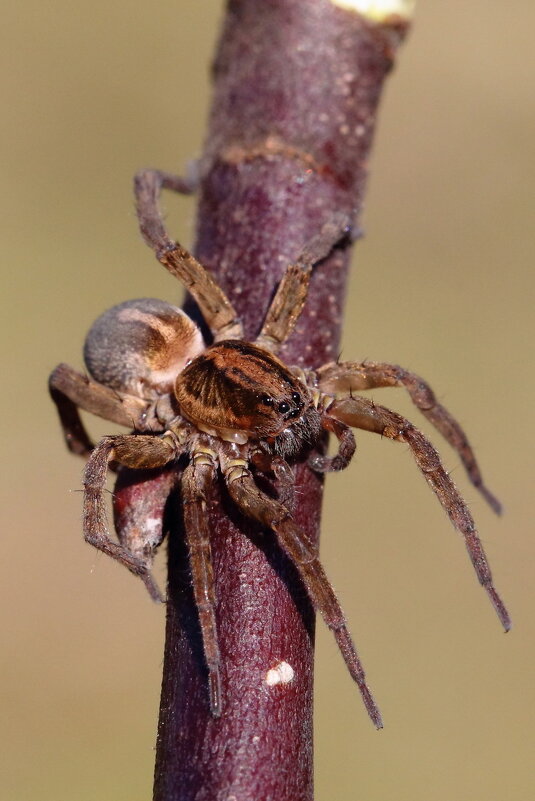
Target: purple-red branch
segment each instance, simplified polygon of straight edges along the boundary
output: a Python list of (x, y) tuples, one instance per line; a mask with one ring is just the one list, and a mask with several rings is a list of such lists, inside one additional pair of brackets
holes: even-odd
[[(362, 204), (368, 159), (382, 84), (405, 30), (403, 24), (371, 25), (355, 14), (324, 0), (230, 0), (214, 65), (214, 96), (201, 168), (196, 257), (210, 270), (242, 317), (247, 337), (254, 338), (285, 266), (335, 212), (350, 214), (357, 223)], [(242, 519), (224, 492), (216, 493), (209, 513), (218, 602), (217, 619), (222, 659), (223, 715), (216, 719), (210, 715), (207, 682), (178, 501), (169, 503), (169, 571), (166, 642), (155, 776), (155, 801), (275, 799), (279, 801), (309, 801), (312, 797), (312, 681), (314, 617), (297, 573), (276, 544), (273, 535)], [(337, 357), (349, 253), (338, 251), (315, 270), (306, 307), (281, 356), (289, 364), (315, 367)], [(282, 497), (312, 541), (318, 540), (323, 485), (319, 477), (302, 464), (296, 468), (295, 496)], [(143, 481), (121, 489), (123, 506), (143, 500)], [(282, 662), (292, 667), (293, 679), (272, 684), (273, 675), (289, 676), (287, 668), (268, 674)], [(355, 691), (355, 711), (359, 714), (360, 700)]]

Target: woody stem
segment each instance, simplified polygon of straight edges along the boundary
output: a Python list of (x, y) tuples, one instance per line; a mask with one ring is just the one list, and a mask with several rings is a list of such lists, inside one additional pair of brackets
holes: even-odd
[[(228, 4), (214, 66), (214, 94), (203, 158), (195, 256), (214, 276), (243, 320), (247, 338), (254, 338), (285, 267), (336, 212), (350, 215), (357, 223), (362, 205), (367, 165), (382, 85), (407, 26), (398, 16), (376, 24), (327, 0), (234, 0)], [(221, 650), (223, 715), (211, 717), (202, 648), (179, 512), (173, 520), (169, 546), (169, 579), (165, 655), (156, 762), (154, 801), (186, 801), (203, 798), (312, 801), (312, 678), (314, 617), (297, 573), (270, 533), (240, 517), (226, 495), (216, 488), (209, 520), (217, 594), (217, 624)], [(338, 250), (314, 271), (305, 309), (280, 355), (288, 364), (315, 367), (337, 357), (349, 252)], [(291, 509), (310, 540), (317, 543), (323, 482), (304, 465), (296, 471), (297, 492)], [(270, 685), (266, 675), (282, 663), (292, 666), (293, 678), (289, 684)]]

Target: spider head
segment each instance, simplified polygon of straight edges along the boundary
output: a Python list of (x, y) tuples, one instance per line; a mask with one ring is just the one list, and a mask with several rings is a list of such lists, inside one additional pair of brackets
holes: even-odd
[(288, 369), (282, 362), (265, 349), (239, 340), (227, 340), (210, 346), (178, 375), (175, 385), (175, 392), (182, 414), (201, 429), (227, 440), (244, 443), (251, 439), (277, 437), (288, 428), (299, 424), (313, 402), (310, 392)]

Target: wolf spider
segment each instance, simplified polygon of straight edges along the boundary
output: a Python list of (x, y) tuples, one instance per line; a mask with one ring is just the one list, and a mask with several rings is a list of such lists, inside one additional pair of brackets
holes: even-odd
[[(120, 465), (136, 469), (157, 468), (187, 460), (181, 479), (185, 534), (189, 549), (192, 580), (209, 680), (211, 714), (221, 715), (220, 657), (215, 612), (215, 594), (207, 513), (211, 487), (220, 471), (235, 506), (246, 516), (273, 530), (279, 543), (297, 569), (311, 601), (334, 634), (350, 674), (358, 686), (368, 713), (377, 728), (382, 726), (379, 710), (366, 684), (365, 675), (340, 606), (312, 544), (283, 504), (262, 492), (255, 480), (255, 472), (274, 474), (285, 482), (291, 474), (287, 461), (306, 458), (312, 470), (322, 473), (344, 469), (352, 458), (356, 443), (350, 427), (364, 429), (408, 445), (413, 457), (455, 527), (462, 533), (471, 562), (506, 631), (510, 626), (508, 613), (493, 585), (490, 569), (470, 512), (428, 439), (404, 417), (353, 392), (378, 387), (404, 386), (414, 404), (456, 450), (472, 482), (497, 513), (500, 504), (485, 486), (465, 433), (421, 378), (399, 366), (376, 362), (334, 362), (309, 371), (286, 366), (275, 354), (291, 333), (305, 302), (312, 267), (348, 234), (349, 219), (336, 214), (285, 271), (255, 342), (244, 342), (242, 325), (228, 299), (205, 269), (166, 233), (159, 207), (161, 188), (185, 191), (181, 180), (161, 171), (141, 171), (135, 180), (137, 211), (142, 234), (162, 264), (181, 281), (197, 303), (214, 340), (206, 347), (199, 329), (183, 311), (154, 298), (129, 301), (106, 311), (93, 325), (85, 342), (84, 357), (91, 379), (62, 364), (51, 374), (50, 385), (69, 450), (89, 458), (84, 472), (84, 539), (140, 576), (154, 600), (161, 597), (149, 570), (164, 533), (150, 529), (129, 537), (119, 530), (119, 543), (109, 537), (105, 509), (105, 482), (108, 468)], [(105, 437), (94, 447), (79, 418), (78, 407), (134, 430), (132, 434)], [(336, 455), (330, 458), (315, 451), (325, 431), (333, 433), (340, 443)], [(337, 392), (350, 393), (337, 399)]]

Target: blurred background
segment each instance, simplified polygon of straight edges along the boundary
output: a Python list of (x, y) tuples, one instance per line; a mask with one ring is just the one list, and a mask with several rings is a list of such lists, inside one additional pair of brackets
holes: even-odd
[[(343, 603), (387, 726), (380, 734), (371, 727), (330, 635), (318, 626), (316, 698), (316, 800), (521, 801), (533, 796), (535, 613), (532, 457), (533, 242), (535, 109), (533, 99), (535, 6), (529, 1), (421, 2), (411, 35), (401, 51), (383, 101), (364, 218), (366, 238), (358, 244), (348, 299), (343, 356), (397, 362), (424, 375), (469, 433), (489, 484), (504, 502), (505, 514), (497, 520), (466, 480), (455, 453), (433, 436), (473, 512), (500, 589), (516, 624), (506, 637), (473, 573), (463, 546), (404, 448), (361, 432), (357, 456), (347, 473), (328, 478), (322, 547), (323, 561)], [(137, 233), (131, 193), (131, 175), (142, 165), (177, 170), (200, 151), (209, 99), (208, 69), (223, 8), (222, 1), (137, 3), (95, 1), (89, 4), (29, 1), (4, 8), (0, 54), (4, 120), (1, 133), (4, 304), (2, 318), (5, 477), (2, 482), (1, 687), (0, 797), (9, 801), (145, 800), (150, 799), (165, 617), (127, 572), (83, 543), (80, 531), (81, 462), (66, 453), (46, 387), (47, 373), (61, 360), (80, 368), (83, 337), (93, 319), (111, 304), (144, 294), (178, 301), (176, 282), (159, 268)], [(194, 200), (167, 199), (171, 230), (188, 245), (193, 237)], [(399, 390), (382, 390), (373, 395), (429, 429)], [(111, 427), (91, 422), (95, 437)]]

